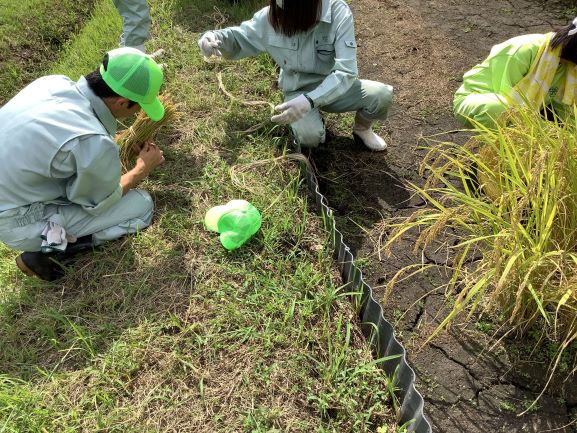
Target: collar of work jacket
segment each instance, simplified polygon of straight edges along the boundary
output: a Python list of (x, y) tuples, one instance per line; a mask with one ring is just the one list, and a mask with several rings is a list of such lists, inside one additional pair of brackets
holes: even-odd
[(90, 88), (85, 78), (81, 77), (76, 83), (76, 87), (81, 94), (88, 99), (95, 114), (111, 136), (115, 136), (117, 129), (117, 121), (102, 99), (95, 94)]

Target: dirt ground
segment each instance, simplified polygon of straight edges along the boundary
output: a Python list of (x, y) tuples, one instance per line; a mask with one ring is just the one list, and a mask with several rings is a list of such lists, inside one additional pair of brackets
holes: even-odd
[[(487, 55), (492, 45), (519, 34), (546, 32), (568, 23), (577, 10), (575, 1), (473, 0), (355, 0), (350, 4), (355, 16), (361, 78), (379, 80), (395, 87), (395, 105), (382, 130), (388, 136), (389, 148), (386, 153), (371, 153), (354, 144), (349, 136), (337, 130), (326, 146), (311, 153), (324, 191), (337, 215), (339, 227), (357, 257), (362, 257), (366, 280), (382, 295), (384, 285), (398, 269), (419, 259), (410, 253), (412, 240), (408, 239), (395, 250), (391, 258), (386, 259), (375, 252), (375, 245), (382, 233), (382, 217), (405, 215), (424, 203), (410, 195), (402, 185), (404, 181), (422, 183), (417, 170), (423, 154), (420, 138), (458, 129), (451, 112), (452, 95), (459, 85), (464, 72)], [(420, 346), (424, 339), (435, 327), (445, 307), (444, 294), (434, 289), (448, 280), (446, 275), (431, 272), (398, 285), (385, 307), (389, 320), (397, 322), (397, 329), (409, 353), (409, 358), (419, 377), (418, 388), (426, 400), (426, 414), (436, 432), (575, 432), (570, 425), (577, 415), (577, 391), (574, 379), (562, 382), (560, 378), (539, 401), (537, 408), (522, 416), (517, 415), (527, 408), (541, 390), (547, 366), (541, 358), (520, 356), (513, 340), (504, 342), (491, 351), (484, 350), (493, 343), (491, 334), (472, 327), (455, 326), (428, 345)], [(434, 251), (426, 251), (422, 258), (427, 263), (442, 263), (447, 260)], [(452, 132), (442, 138), (458, 142), (466, 137), (463, 133)]]

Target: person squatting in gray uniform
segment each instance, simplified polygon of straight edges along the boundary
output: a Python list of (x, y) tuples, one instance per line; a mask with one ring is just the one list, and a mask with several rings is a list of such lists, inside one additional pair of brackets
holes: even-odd
[(325, 141), (326, 133), (321, 111), (336, 113), (356, 111), (353, 135), (372, 151), (383, 151), (387, 146), (386, 141), (371, 130), (374, 120), (385, 120), (392, 102), (393, 88), (383, 83), (359, 79), (356, 59), (357, 47), (351, 10), (344, 0), (271, 0), (270, 5), (256, 12), (253, 18), (237, 26), (205, 32), (197, 42), (202, 52), (207, 57), (214, 55), (234, 60), (267, 52), (280, 67), (279, 86), (284, 95), (284, 103), (276, 107), (278, 114), (272, 117), (273, 122), (290, 125), (296, 141), (301, 147), (315, 147)]
[(107, 52), (99, 68), (75, 82), (62, 75), (45, 76), (29, 84), (0, 109), (0, 227), (0, 241), (12, 248), (24, 252), (16, 258), (17, 266), (26, 274), (50, 281), (60, 278), (64, 274), (62, 266), (78, 253), (99, 244), (143, 229), (151, 223), (154, 205), (148, 192), (136, 188), (137, 184), (164, 160), (162, 151), (152, 142), (143, 143), (134, 167), (122, 176), (118, 145), (114, 141), (118, 119), (133, 116), (141, 109), (153, 120), (161, 120), (165, 111), (157, 96), (163, 81), (163, 72), (151, 57), (134, 48), (125, 47)]

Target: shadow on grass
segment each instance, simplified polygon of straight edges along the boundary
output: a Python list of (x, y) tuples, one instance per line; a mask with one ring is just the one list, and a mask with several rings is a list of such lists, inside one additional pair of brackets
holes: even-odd
[(397, 210), (416, 206), (418, 204), (403, 183), (402, 176), (388, 165), (385, 152), (382, 158), (375, 158), (375, 154), (350, 137), (329, 135), (326, 143), (316, 149), (304, 150), (314, 165), (319, 181), (321, 192), (328, 198), (330, 207), (334, 209), (338, 227), (343, 233), (354, 255), (366, 234), (364, 229), (369, 229), (376, 223)]
[(267, 0), (241, 0), (232, 5), (230, 0), (202, 1), (177, 0), (175, 10), (174, 23), (181, 26), (189, 31), (201, 33), (205, 31), (237, 25), (242, 21), (250, 18), (256, 11), (269, 4)]
[(189, 274), (185, 271), (183, 251), (177, 246), (165, 249), (161, 255), (153, 252), (146, 258), (146, 241), (137, 237), (109, 243), (97, 251), (79, 258), (72, 271), (61, 281), (53, 285), (34, 283), (21, 290), (19, 298), (3, 305), (0, 329), (0, 370), (4, 373), (26, 379), (38, 372), (55, 372), (81, 368), (107, 349), (112, 342), (126, 329), (157, 315), (161, 315), (185, 305), (193, 287)]
[[(242, 111), (234, 110), (224, 115), (223, 118), (226, 123), (225, 129), (226, 135), (218, 151), (219, 155), (228, 165), (232, 166), (243, 163), (243, 153), (249, 155), (250, 153), (250, 148), (255, 146), (256, 141), (266, 140), (272, 149), (277, 149), (280, 153), (284, 145), (290, 142), (290, 137), (287, 128), (280, 127), (269, 121), (268, 114), (263, 116), (248, 111), (244, 112)], [(262, 124), (258, 130), (249, 133), (244, 132)]]

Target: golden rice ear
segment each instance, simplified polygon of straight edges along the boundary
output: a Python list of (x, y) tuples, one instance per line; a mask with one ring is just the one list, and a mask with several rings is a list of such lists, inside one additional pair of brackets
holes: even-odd
[(489, 167), (495, 167), (494, 175), (489, 174), (486, 170), (479, 170), (477, 173), (479, 184), (487, 197), (494, 201), (498, 199), (502, 194), (500, 175), (501, 171), (501, 161), (497, 152), (493, 147), (486, 145), (479, 150), (478, 156), (480, 161)]
[(159, 97), (165, 109), (164, 118), (156, 122), (151, 120), (142, 110), (137, 116), (132, 126), (120, 132), (116, 135), (115, 140), (120, 148), (120, 157), (123, 173), (126, 173), (132, 165), (132, 163), (138, 154), (136, 151), (145, 141), (154, 139), (161, 127), (174, 122), (179, 116), (176, 104), (173, 103), (170, 94), (166, 94)]

